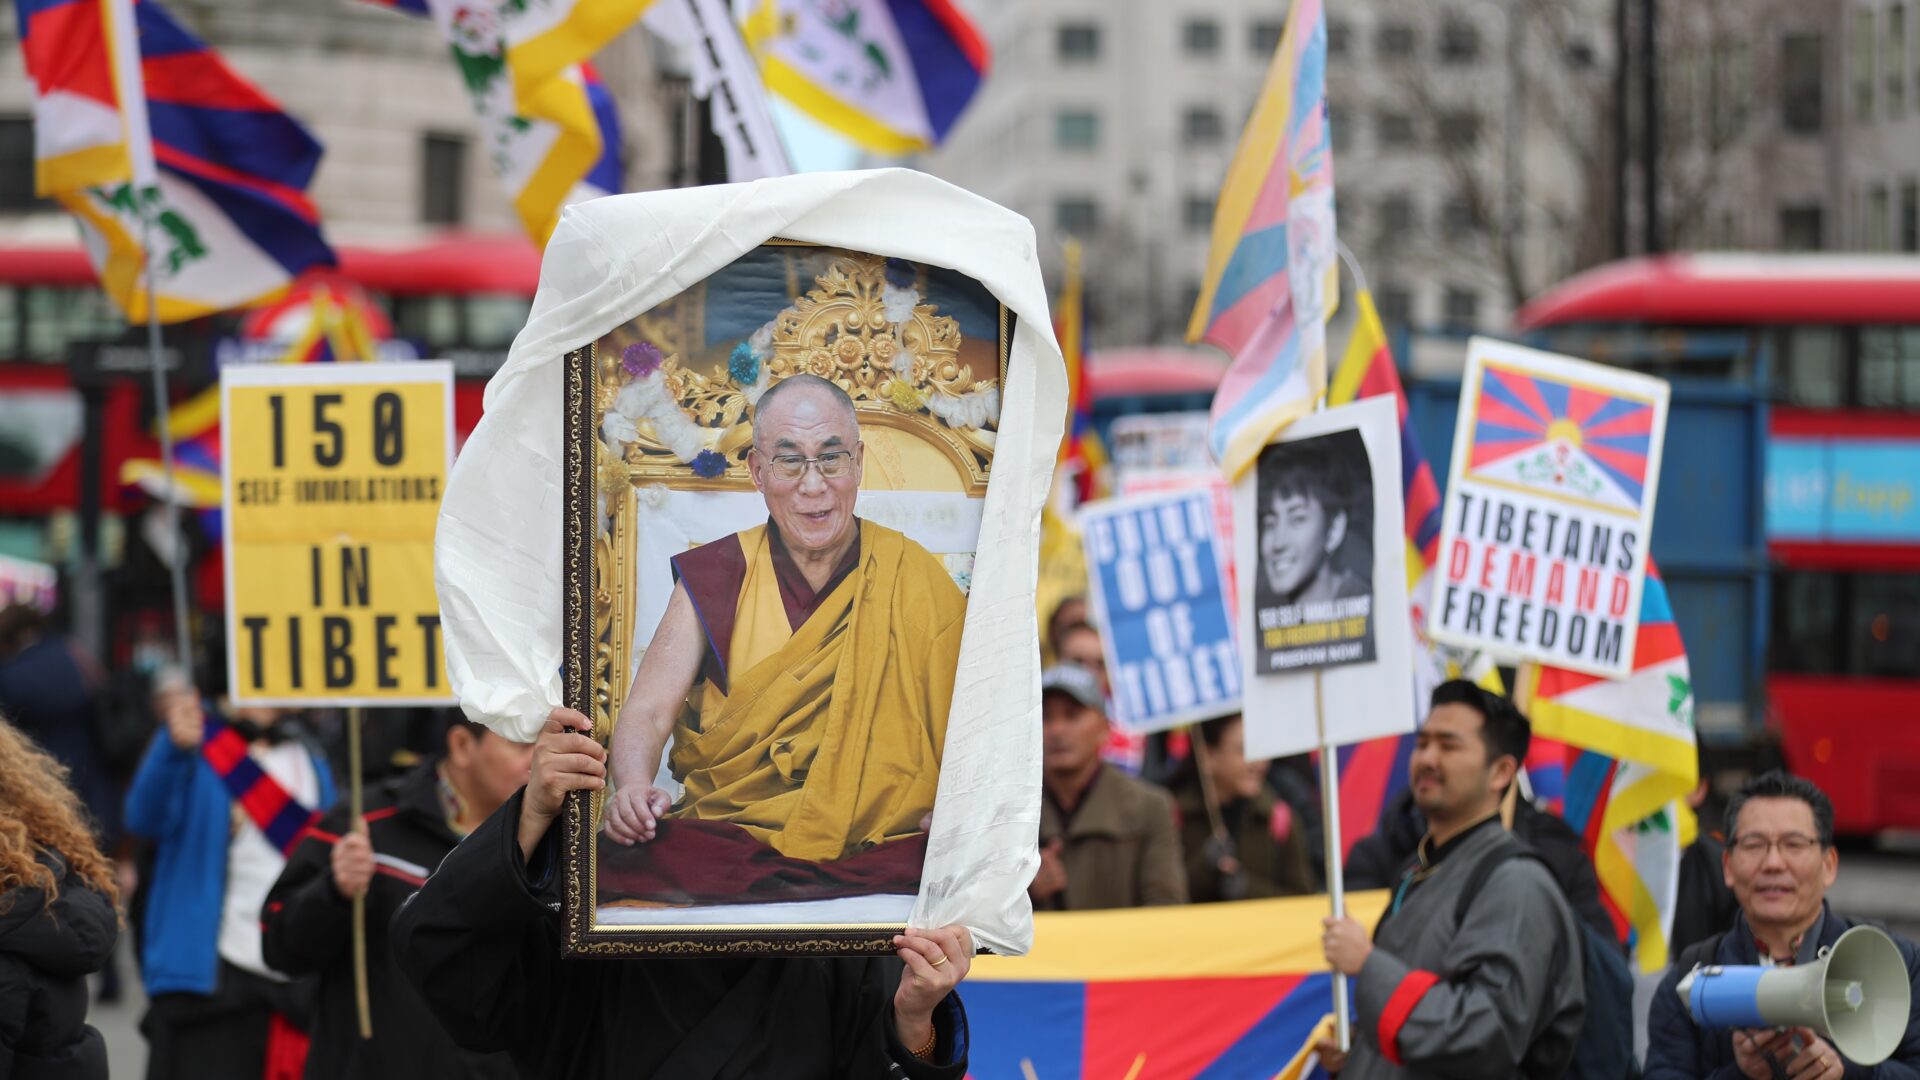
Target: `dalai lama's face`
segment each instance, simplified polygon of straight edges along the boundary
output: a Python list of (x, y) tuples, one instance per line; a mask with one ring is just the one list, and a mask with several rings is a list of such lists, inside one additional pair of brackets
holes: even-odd
[[(855, 505), (862, 476), (863, 450), (856, 420), (847, 408), (826, 391), (798, 387), (776, 399), (761, 419), (753, 458), (752, 476), (786, 545), (797, 556), (831, 557), (851, 540)], [(802, 465), (798, 478), (787, 478), (797, 460), (816, 459)], [(820, 461), (823, 456), (849, 454), (847, 459)]]

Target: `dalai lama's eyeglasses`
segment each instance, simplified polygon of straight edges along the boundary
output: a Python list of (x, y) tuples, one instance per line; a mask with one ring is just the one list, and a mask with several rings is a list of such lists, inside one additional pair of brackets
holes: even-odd
[(814, 458), (797, 455), (763, 455), (768, 460), (773, 477), (783, 482), (794, 482), (800, 480), (805, 474), (809, 465), (816, 466), (823, 479), (836, 479), (848, 474), (854, 461), (852, 451), (830, 451)]

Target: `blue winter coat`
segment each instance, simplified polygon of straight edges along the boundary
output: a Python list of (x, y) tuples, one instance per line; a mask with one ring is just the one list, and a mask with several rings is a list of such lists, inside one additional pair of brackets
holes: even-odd
[[(125, 822), (127, 831), (154, 842), (154, 861), (143, 922), (142, 973), (147, 995), (184, 991), (210, 995), (215, 991), (218, 971), (218, 937), (224, 899), (231, 828), (231, 799), (226, 785), (200, 753), (176, 748), (163, 728), (148, 748), (127, 795)], [(326, 760), (308, 747), (319, 781), (321, 811), (331, 806), (336, 794)]]

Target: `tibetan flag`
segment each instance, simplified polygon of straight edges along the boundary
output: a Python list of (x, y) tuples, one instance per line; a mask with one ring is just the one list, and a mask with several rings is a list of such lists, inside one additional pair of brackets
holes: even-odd
[[(1336, 752), (1340, 791), (1341, 860), (1343, 864), (1358, 841), (1376, 831), (1388, 805), (1408, 785), (1409, 765), (1415, 742), (1413, 735), (1402, 735), (1339, 746)], [(1424, 704), (1416, 715), (1425, 715)]]
[(1690, 668), (1662, 579), (1650, 563), (1644, 588), (1632, 672), (1624, 680), (1610, 680), (1557, 668), (1528, 665), (1520, 673), (1520, 697), (1537, 733), (1568, 745), (1563, 816), (1585, 837), (1606, 901), (1624, 927), (1642, 971), (1659, 971), (1668, 961), (1667, 937), (1676, 900), (1679, 856), (1698, 825), (1681, 801), (1698, 783)]
[(1290, 7), (1281, 41), (1221, 189), (1212, 228), (1208, 265), (1186, 336), (1214, 344), (1233, 358), (1213, 401), (1211, 445), (1228, 479), (1237, 479), (1272, 437), (1311, 409), (1326, 385), (1325, 325), (1338, 303), (1332, 156), (1325, 97), (1326, 32), (1323, 0), (1300, 0)]
[(141, 98), (158, 167), (157, 184), (144, 188), (131, 180), (62, 195), (61, 202), (80, 220), (85, 243), (107, 293), (133, 322), (146, 319), (146, 254), (141, 242), (150, 227), (156, 250), (158, 313), (161, 322), (181, 321), (243, 306), (280, 294), (304, 269), (334, 264), (334, 254), (322, 236), (317, 211), (306, 192), (323, 151), (310, 134), (275, 103), (230, 68), (218, 54), (180, 27), (154, 0), (141, 0), (134, 8), (139, 33)]
[[(170, 410), (168, 427), (175, 449), (174, 501), (184, 508), (199, 510), (218, 509), (222, 500), (219, 450), (220, 397), (216, 384)], [(167, 498), (166, 474), (160, 459), (136, 458), (122, 463), (120, 478), (122, 484), (137, 487), (156, 499)]]
[[(123, 183), (135, 179), (135, 158), (144, 142), (144, 114), (140, 108), (138, 54), (131, 0), (14, 0), (22, 53), (33, 97), (36, 193), (49, 196), (79, 192), (87, 188)], [(145, 182), (151, 183), (149, 155)]]
[[(964, 992), (970, 1028), (969, 1071), (976, 1078), (1148, 1077), (1257, 1078), (1318, 1075), (1306, 1070), (1309, 1046), (1332, 1008), (1331, 979), (1319, 944), (1325, 897), (1300, 897), (1176, 907), (1035, 914), (1033, 951), (1025, 958), (982, 956), (974, 961)], [(1367, 926), (1376, 922), (1389, 897), (1384, 891), (1349, 894), (1348, 912)]]
[(1524, 768), (1532, 800), (1539, 808), (1557, 815), (1564, 815), (1569, 768), (1578, 752), (1557, 741), (1536, 734), (1530, 741)]
[(362, 0), (384, 8), (432, 18), (445, 37), (489, 148), (488, 156), (529, 236), (543, 247), (565, 205), (621, 191), (619, 120), (615, 101), (590, 65), (579, 62), (556, 70), (533, 91), (531, 108), (516, 94), (517, 78), (510, 68), (504, 26), (506, 17), (492, 7), (453, 0)]
[[(566, 123), (566, 115), (553, 113), (554, 102), (549, 95), (550, 83), (577, 81), (579, 67), (639, 20), (654, 0), (513, 0), (497, 4), (504, 63), (511, 72), (513, 107), (523, 115)], [(443, 0), (427, 0), (437, 10)]]
[(1474, 426), (1469, 465), (1474, 478), (1541, 490), (1633, 516), (1641, 512), (1645, 495), (1655, 412), (1654, 403), (1596, 389), (1570, 388), (1564, 383), (1491, 363), (1486, 366), (1485, 390)]
[(767, 88), (819, 122), (873, 153), (896, 156), (927, 149), (942, 142), (982, 83), (991, 63), (987, 42), (954, 0), (842, 0), (828, 5), (809, 0), (761, 0), (745, 26), (746, 40), (757, 58)]
[(1066, 282), (1057, 309), (1055, 331), (1065, 359), (1068, 380), (1069, 418), (1059, 457), (1060, 469), (1073, 487), (1076, 506), (1108, 494), (1106, 477), (1109, 463), (1105, 449), (1093, 425), (1091, 389), (1086, 360), (1086, 336), (1083, 276), (1079, 241), (1069, 238), (1066, 245)]
[(616, 101), (593, 65), (588, 63), (581, 66), (582, 81), (598, 132), (601, 149), (600, 157), (582, 179), (581, 186), (592, 190), (590, 197), (624, 192), (624, 181), (621, 164), (623, 144)]

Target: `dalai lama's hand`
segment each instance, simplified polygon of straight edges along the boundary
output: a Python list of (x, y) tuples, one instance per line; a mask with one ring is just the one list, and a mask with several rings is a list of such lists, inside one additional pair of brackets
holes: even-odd
[(605, 786), (606, 749), (590, 736), (592, 725), (583, 714), (569, 708), (554, 708), (535, 742), (530, 774), (522, 802), (518, 838), (524, 858), (530, 859), (563, 807), (569, 793), (576, 790), (596, 791)]
[(970, 933), (965, 926), (953, 925), (929, 930), (911, 929), (893, 939), (897, 953), (906, 964), (893, 1002), (894, 1022), (902, 1045), (912, 1049), (926, 1045), (933, 1031), (932, 1012), (966, 976), (975, 950)]
[(664, 791), (643, 782), (618, 788), (606, 804), (605, 813), (606, 832), (610, 838), (624, 845), (651, 841), (657, 834), (658, 820), (671, 809), (671, 800)]

